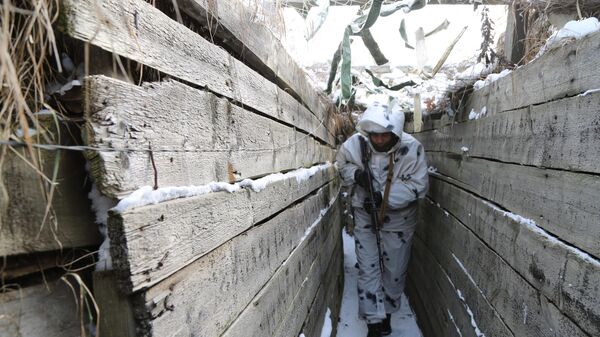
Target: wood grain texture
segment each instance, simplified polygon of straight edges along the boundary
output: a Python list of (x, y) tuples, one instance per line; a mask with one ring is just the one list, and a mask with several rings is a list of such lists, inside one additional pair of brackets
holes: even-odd
[(330, 236), (339, 235), (340, 225), (340, 205), (339, 199), (319, 223), (323, 225), (317, 225), (303, 241), (298, 245), (281, 266), (228, 329), (223, 333), (222, 337), (243, 336), (250, 334), (254, 336), (294, 336), (299, 334), (301, 326), (305, 319), (309, 307), (321, 281), (321, 274), (326, 270), (327, 266), (321, 264), (320, 254), (328, 258), (332, 255), (334, 246), (325, 244)]
[(171, 200), (159, 204), (130, 209), (122, 213), (113, 212), (109, 213), (109, 236), (111, 240), (111, 251), (114, 267), (118, 274), (120, 287), (127, 293), (151, 286), (232, 238), (304, 197), (333, 179), (336, 172), (331, 168), (317, 173), (308, 180), (299, 184), (294, 177), (270, 184), (259, 193), (244, 188), (234, 193), (222, 192), (211, 193), (194, 197)]
[(437, 168), (438, 172), (459, 182), (462, 187), (488, 200), (492, 200), (509, 211), (535, 221), (538, 225), (559, 238), (595, 256), (600, 256), (600, 226), (598, 226), (598, 217), (600, 213), (600, 205), (597, 201), (600, 197), (600, 176), (581, 173), (537, 168), (491, 161), (477, 158), (437, 152), (427, 152), (429, 164)]
[[(75, 38), (86, 41), (103, 49), (141, 63), (165, 73), (236, 101), (241, 104), (275, 117), (290, 118), (299, 114), (305, 119), (316, 118), (310, 111), (301, 105), (290, 95), (223, 50), (167, 16), (151, 5), (141, 0), (130, 0), (126, 1), (110, 0), (99, 2), (92, 0), (62, 0), (65, 7), (64, 15), (69, 28), (66, 33)], [(327, 120), (323, 123), (318, 130), (310, 130), (316, 135), (322, 135), (325, 141), (331, 143), (332, 137), (325, 129)], [(298, 110), (281, 111), (283, 107), (291, 107)]]
[[(23, 148), (14, 149), (19, 155), (6, 148), (7, 152), (0, 170), (0, 256), (4, 256), (56, 250), (73, 247), (91, 246), (100, 243), (100, 234), (92, 214), (90, 201), (87, 196), (90, 186), (86, 184), (85, 161), (81, 153), (70, 151), (53, 151), (41, 150), (38, 159), (43, 168), (43, 173), (48, 179), (52, 179), (56, 165), (58, 163), (56, 185), (52, 200), (52, 208), (45, 221), (47, 203), (42, 187), (42, 183), (49, 189), (49, 181), (42, 181), (38, 172), (22, 158), (29, 158), (28, 151)], [(57, 139), (61, 139), (62, 145), (72, 145), (71, 135), (66, 125), (61, 124), (59, 130), (51, 117), (39, 121), (42, 126), (46, 128), (48, 133), (40, 137), (40, 142), (44, 143), (43, 137), (51, 135)]]
[(99, 328), (100, 336), (111, 336), (136, 337), (136, 327), (131, 299), (118, 291), (116, 277), (114, 271), (108, 270), (109, 271), (93, 272), (93, 281), (94, 297), (98, 306), (100, 315), (99, 317), (100, 323)]
[(29, 337), (51, 337), (78, 336), (80, 322), (76, 305), (76, 298), (71, 290), (63, 281), (57, 281), (42, 285), (38, 285), (0, 293), (0, 336)]
[(302, 333), (306, 336), (321, 336), (323, 325), (328, 308), (331, 314), (330, 318), (333, 324), (331, 335), (336, 336), (337, 326), (336, 322), (339, 322), (344, 283), (343, 248), (343, 240), (339, 237), (335, 248), (334, 248), (329, 265), (307, 314), (306, 318), (302, 327)]
[(429, 196), (439, 203), (492, 249), (530, 284), (559, 307), (562, 312), (591, 336), (600, 335), (600, 261), (584, 255), (577, 250), (545, 235), (537, 229), (523, 224), (509, 217), (502, 211), (474, 195), (446, 182), (442, 179), (433, 177), (430, 181)]
[[(588, 336), (579, 326), (561, 312), (559, 308), (530, 284), (484, 243), (450, 214), (446, 215), (442, 209), (429, 201), (423, 203), (418, 230), (418, 235), (449, 275), (462, 275), (455, 283), (458, 290), (470, 284), (477, 286), (476, 290), (485, 297), (515, 336)], [(485, 324), (490, 324), (490, 319), (476, 319), (480, 328), (487, 334)], [(477, 317), (480, 306), (470, 303), (470, 308)], [(493, 336), (497, 330), (492, 330), (488, 332)], [(469, 297), (465, 295), (468, 302)]]
[[(203, 336), (220, 336), (225, 330), (251, 302), (253, 297), (262, 289), (298, 245), (305, 232), (315, 221), (331, 197), (327, 189), (337, 190), (332, 186), (323, 189), (313, 196), (275, 216), (259, 226), (254, 227), (230, 240), (140, 295), (144, 304), (137, 307), (138, 314), (141, 318), (144, 335), (151, 336), (189, 336), (193, 332)], [(317, 226), (317, 230), (321, 231), (330, 226), (335, 226), (334, 222), (322, 220)]]
[[(471, 320), (464, 304), (459, 297), (452, 281), (444, 270), (435, 259), (424, 243), (414, 235), (408, 272), (412, 283), (414, 283), (416, 292), (424, 304), (423, 310), (417, 312), (417, 319), (426, 321), (425, 337), (447, 336), (452, 337), (477, 337), (471, 324)], [(474, 319), (479, 323), (477, 315)], [(462, 287), (461, 291), (466, 290)]]
[[(178, 0), (177, 3), (181, 11), (185, 12), (206, 27), (212, 27), (211, 34), (221, 38), (231, 49), (240, 51), (244, 61), (250, 64), (268, 78), (280, 83), (284, 90), (293, 92), (320, 120), (331, 121), (329, 114), (335, 109), (325, 96), (318, 93), (318, 89), (311, 84), (306, 74), (288, 53), (282, 44), (269, 27), (256, 18), (256, 10), (241, 0), (236, 0), (216, 2), (207, 0)], [(327, 124), (329, 131), (333, 129), (331, 124)]]
[(559, 48), (548, 51), (542, 56), (523, 66), (516, 69), (508, 75), (472, 93), (463, 113), (463, 119), (468, 119), (468, 115), (471, 110), (479, 111), (485, 106), (488, 115), (521, 108), (579, 94), (591, 89), (600, 88), (600, 73), (592, 70), (600, 68), (600, 61), (597, 56), (600, 45), (600, 33), (594, 33), (580, 40), (574, 41)]
[[(195, 89), (178, 82), (146, 83), (142, 88), (102, 76), (87, 77), (86, 86), (88, 90), (87, 143), (92, 146), (122, 149), (132, 148), (138, 151), (102, 151), (90, 153), (91, 172), (101, 191), (106, 195), (123, 196), (143, 186), (154, 184), (154, 170), (148, 149), (154, 149), (153, 157), (157, 170), (159, 186), (201, 185), (213, 181), (233, 181), (311, 165), (333, 159), (334, 151), (306, 134), (232, 104), (226, 99), (217, 97), (212, 93)], [(304, 127), (317, 128), (317, 124)]]
[(468, 155), (527, 165), (578, 171), (600, 173), (598, 162), (600, 155), (600, 140), (597, 136), (600, 132), (600, 115), (598, 111), (600, 104), (600, 93), (593, 93), (588, 95), (572, 97), (501, 114), (494, 115), (474, 121), (444, 126), (434, 130), (413, 135), (429, 150), (462, 154), (462, 147), (468, 147)]

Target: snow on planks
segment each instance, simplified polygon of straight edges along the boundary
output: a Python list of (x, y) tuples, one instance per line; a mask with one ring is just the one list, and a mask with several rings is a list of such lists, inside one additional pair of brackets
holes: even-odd
[[(473, 285), (493, 307), (507, 327), (517, 336), (589, 336), (553, 303), (519, 275), (510, 265), (463, 225), (451, 214), (445, 214), (443, 209), (428, 200), (423, 203), (419, 236), (431, 251), (440, 265), (444, 268), (449, 275), (462, 275), (461, 279), (454, 278), (458, 288)], [(495, 330), (487, 328), (484, 324), (490, 324), (490, 319), (477, 319), (478, 304), (463, 294), (473, 313), (478, 326), (485, 335), (496, 336)]]
[[(427, 336), (468, 337), (480, 337), (475, 334), (467, 309), (457, 294), (457, 290), (452, 280), (431, 254), (423, 242), (415, 235), (413, 241), (408, 273), (410, 287), (407, 289), (416, 291), (408, 296), (419, 298), (421, 301), (413, 307), (418, 318), (419, 322)], [(483, 302), (480, 307), (481, 313), (489, 310)], [(461, 291), (470, 291), (470, 288), (462, 287)]]
[[(156, 165), (159, 186), (201, 185), (211, 181), (234, 181), (333, 160), (334, 151), (308, 135), (276, 121), (249, 111), (211, 93), (195, 89), (178, 82), (146, 83), (142, 88), (102, 76), (87, 77), (86, 83), (89, 110), (87, 115), (88, 145), (100, 147), (113, 147), (124, 151), (99, 151), (91, 155), (91, 171), (102, 192), (108, 195), (121, 196), (146, 185), (154, 185), (154, 174), (153, 165)], [(301, 113), (294, 118), (298, 127), (308, 130), (319, 129), (320, 123), (315, 118), (303, 119)], [(149, 149), (154, 149), (152, 162)]]
[[(302, 106), (290, 95), (223, 50), (167, 16), (151, 5), (141, 0), (134, 0), (125, 2), (114, 0), (98, 2), (91, 0), (76, 1), (72, 0), (64, 0), (65, 16), (69, 23), (67, 33), (75, 38), (87, 41), (101, 48), (149, 66), (162, 72), (231, 99), (267, 115), (277, 117), (296, 113), (297, 109), (303, 113), (312, 115), (310, 111)], [(333, 144), (333, 138), (325, 128), (327, 120), (324, 125), (316, 130), (309, 130), (326, 142)], [(291, 107), (295, 111), (282, 111), (282, 107)]]
[(429, 195), (433, 200), (441, 202), (444, 208), (503, 259), (524, 279), (552, 302), (560, 304), (561, 310), (590, 335), (600, 335), (600, 288), (600, 261), (585, 255), (575, 248), (558, 241), (534, 227), (525, 226), (513, 217), (507, 216), (505, 211), (501, 210), (473, 194), (459, 188), (446, 181), (446, 177), (436, 176), (431, 179)]
[(427, 151), (441, 151), (462, 154), (461, 147), (467, 146), (469, 155), (526, 165), (585, 172), (600, 173), (598, 162), (600, 155), (600, 139), (594, 135), (600, 133), (600, 116), (597, 111), (600, 104), (600, 93), (593, 93), (585, 96), (576, 96), (513, 111), (509, 113), (492, 115), (473, 121), (445, 126), (429, 131), (418, 133), (413, 135), (427, 146)]
[(472, 109), (479, 111), (485, 106), (488, 115), (504, 112), (580, 94), (590, 89), (600, 88), (600, 72), (596, 71), (600, 66), (600, 60), (597, 56), (600, 45), (600, 33), (596, 33), (589, 36), (548, 52), (528, 64), (516, 69), (510, 74), (490, 84), (479, 90), (474, 91), (466, 105), (462, 118), (466, 119)]
[[(263, 289), (271, 289), (271, 284), (278, 284), (272, 280), (277, 270), (288, 270), (291, 277), (298, 274), (297, 265), (290, 260), (302, 259), (302, 256), (316, 253), (325, 258), (332, 255), (329, 249), (335, 246), (335, 237), (327, 232), (339, 233), (340, 226), (339, 215), (340, 209), (337, 202), (332, 205), (324, 215), (320, 212), (329, 205), (330, 199), (340, 191), (336, 183), (330, 183), (313, 195), (262, 223), (235, 237), (141, 294), (143, 306), (135, 308), (141, 315), (141, 327), (145, 334), (158, 336), (173, 335), (189, 335), (193, 332), (202, 336), (220, 336), (236, 319), (244, 309), (255, 307), (253, 297)], [(306, 260), (301, 272), (306, 273), (313, 261)], [(245, 335), (260, 336), (252, 330), (246, 330)], [(331, 245), (323, 245), (327, 236), (331, 237)], [(315, 225), (306, 239), (302, 241), (311, 225)], [(259, 316), (259, 320), (268, 318)], [(288, 269), (291, 265), (295, 269)]]
[[(247, 336), (249, 331), (255, 336), (294, 336), (298, 335), (309, 307), (317, 291), (320, 281), (320, 277), (327, 267), (329, 258), (333, 255), (333, 249), (336, 245), (325, 245), (329, 236), (340, 237), (340, 204), (337, 200), (330, 212), (330, 218), (326, 221), (339, 225), (329, 226), (317, 226), (294, 250), (269, 281), (252, 300), (246, 308), (226, 331), (221, 335), (224, 337)], [(325, 264), (321, 264), (320, 254), (327, 258)]]
[(468, 190), (486, 199), (491, 200), (512, 212), (533, 220), (547, 231), (595, 256), (600, 256), (600, 227), (596, 225), (600, 211), (600, 176), (559, 170), (553, 170), (505, 163), (447, 153), (427, 152), (429, 164), (437, 169), (441, 174), (451, 177)]
[(109, 235), (112, 243), (111, 247), (114, 264), (119, 276), (121, 286), (124, 292), (136, 291), (154, 284), (168, 276), (237, 235), (281, 210), (332, 180), (335, 174), (334, 168), (330, 168), (317, 173), (307, 181), (298, 184), (295, 177), (270, 184), (260, 192), (243, 189), (233, 193), (223, 192), (210, 193), (196, 197), (177, 199), (153, 205), (130, 209), (122, 213), (112, 212), (109, 218)]

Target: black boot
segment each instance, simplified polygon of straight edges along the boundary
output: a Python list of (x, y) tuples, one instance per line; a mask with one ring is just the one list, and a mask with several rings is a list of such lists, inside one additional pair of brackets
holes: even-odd
[(368, 328), (368, 332), (367, 337), (380, 337), (382, 336), (381, 331), (381, 323), (375, 323), (373, 324), (367, 324)]
[(382, 321), (381, 326), (381, 335), (385, 336), (390, 335), (392, 331), (391, 326), (391, 314), (386, 314), (386, 318)]

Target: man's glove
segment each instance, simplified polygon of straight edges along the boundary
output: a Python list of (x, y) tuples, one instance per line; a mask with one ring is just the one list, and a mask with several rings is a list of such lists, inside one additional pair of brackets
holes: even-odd
[(380, 209), (383, 202), (383, 199), (380, 192), (374, 192), (372, 201), (370, 197), (365, 198), (363, 205), (363, 207), (368, 214), (371, 214), (371, 212), (375, 211), (375, 212)]
[(367, 173), (367, 172), (361, 169), (357, 169), (354, 175), (354, 179), (357, 185), (361, 186), (363, 189), (368, 190), (368, 187), (370, 183)]

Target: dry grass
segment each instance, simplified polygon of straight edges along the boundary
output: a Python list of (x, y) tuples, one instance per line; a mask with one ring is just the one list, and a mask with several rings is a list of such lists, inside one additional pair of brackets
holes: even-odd
[(25, 142), (27, 146), (24, 152), (8, 146), (2, 146), (0, 152), (0, 173), (9, 151), (28, 163), (39, 175), (40, 192), (47, 202), (46, 213), (43, 221), (40, 225), (40, 231), (48, 222), (54, 234), (56, 231), (56, 223), (52, 213), (51, 204), (56, 180), (43, 174), (57, 170), (45, 169), (39, 152), (31, 145), (40, 141), (51, 142), (58, 141), (39, 124), (35, 113), (48, 106), (44, 100), (44, 85), (52, 75), (51, 63), (62, 72), (55, 36), (52, 25), (58, 18), (58, 0), (5, 0), (0, 6), (1, 29), (0, 38), (0, 70), (2, 101), (0, 108), (0, 140), (5, 141), (12, 140)]
[(600, 0), (517, 0), (514, 2), (518, 3), (526, 9), (533, 9), (548, 14), (556, 13), (569, 14), (577, 13), (579, 17), (589, 17), (594, 16), (598, 17), (600, 14)]

